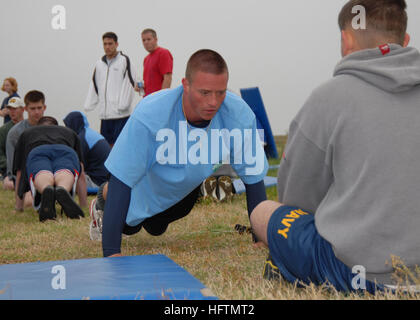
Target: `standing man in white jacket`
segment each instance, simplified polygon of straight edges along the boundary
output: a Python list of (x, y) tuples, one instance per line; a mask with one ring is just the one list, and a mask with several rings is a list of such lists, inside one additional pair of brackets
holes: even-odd
[(128, 119), (130, 115), (132, 103), (134, 95), (134, 76), (132, 67), (129, 58), (120, 51), (117, 51), (118, 45), (118, 38), (116, 34), (112, 32), (107, 32), (102, 36), (105, 55), (100, 59), (96, 63), (91, 83), (84, 107), (85, 111), (93, 111), (98, 105), (101, 122), (100, 132), (112, 147)]

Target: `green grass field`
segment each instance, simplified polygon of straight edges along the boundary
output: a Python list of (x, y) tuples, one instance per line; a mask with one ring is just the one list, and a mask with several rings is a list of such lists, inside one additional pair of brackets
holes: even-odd
[[(388, 293), (373, 295), (345, 295), (329, 289), (325, 286), (321, 287), (311, 286), (300, 288), (284, 282), (271, 282), (262, 279), (262, 270), (268, 249), (254, 247), (249, 234), (240, 235), (234, 230), (235, 224), (249, 225), (245, 195), (240, 195), (226, 203), (215, 203), (208, 199), (201, 200), (187, 217), (171, 224), (164, 235), (157, 237), (150, 236), (144, 231), (130, 237), (124, 238), (122, 244), (122, 254), (127, 255), (164, 254), (195, 276), (220, 299), (248, 300), (266, 299), (418, 299), (420, 295), (398, 293), (394, 294)], [(102, 257), (101, 243), (90, 240), (88, 232), (90, 220), (87, 208), (85, 212), (86, 218), (78, 220), (71, 220), (59, 214), (59, 206), (57, 206), (58, 217), (56, 221), (39, 222), (38, 216), (33, 209), (27, 209), (23, 212), (14, 212), (14, 198), (12, 192), (0, 189), (0, 264), (4, 264)], [(267, 190), (268, 198), (273, 200), (277, 199), (276, 188), (272, 187)], [(280, 156), (286, 137), (277, 137)], [(270, 164), (277, 164), (280, 160), (270, 160)], [(274, 170), (268, 174), (276, 176)]]

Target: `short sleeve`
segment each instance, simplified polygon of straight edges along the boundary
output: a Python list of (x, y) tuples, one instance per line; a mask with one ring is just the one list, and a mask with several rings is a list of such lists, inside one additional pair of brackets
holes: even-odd
[(164, 75), (168, 73), (172, 73), (173, 71), (173, 58), (169, 50), (162, 50), (162, 53), (160, 54), (159, 61), (159, 71), (161, 75)]
[(144, 124), (133, 116), (131, 116), (124, 127), (112, 149), (107, 160), (106, 159), (105, 166), (109, 172), (129, 187), (132, 188), (138, 183), (147, 172), (155, 158), (153, 150), (154, 146), (154, 138)]

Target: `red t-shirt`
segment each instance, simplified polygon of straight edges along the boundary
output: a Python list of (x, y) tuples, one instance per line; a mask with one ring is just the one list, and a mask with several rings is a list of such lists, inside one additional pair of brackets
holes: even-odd
[(144, 60), (143, 66), (144, 68), (143, 72), (143, 76), (145, 96), (154, 92), (162, 89), (163, 76), (168, 73), (172, 73), (173, 67), (173, 58), (169, 50), (159, 47), (147, 56)]

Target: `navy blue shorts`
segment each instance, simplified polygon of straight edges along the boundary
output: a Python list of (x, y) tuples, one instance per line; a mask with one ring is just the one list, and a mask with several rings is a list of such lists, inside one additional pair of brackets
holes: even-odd
[(29, 180), (31, 176), (34, 177), (41, 171), (48, 171), (54, 174), (61, 170), (69, 170), (75, 175), (80, 173), (80, 162), (76, 152), (71, 148), (65, 145), (57, 144), (59, 145), (41, 145), (31, 150), (27, 158), (27, 163), (26, 167)]
[(101, 120), (101, 126), (100, 130), (101, 136), (102, 134), (110, 145), (116, 144), (115, 143), (118, 137), (125, 125), (129, 118), (130, 117), (127, 117), (118, 119)]
[[(383, 290), (383, 286), (377, 285), (365, 279), (360, 282), (358, 273), (353, 274), (351, 269), (339, 260), (337, 259), (329, 242), (323, 239), (318, 232), (315, 226), (314, 215), (306, 212), (296, 207), (284, 206), (280, 206), (273, 214), (269, 221), (267, 233), (268, 243), (272, 259), (285, 279), (291, 283), (300, 282), (307, 284), (313, 283), (317, 285), (321, 285), (327, 282), (339, 291), (349, 292), (364, 289), (373, 294), (376, 290)], [(366, 288), (360, 287), (360, 283), (364, 283)]]

